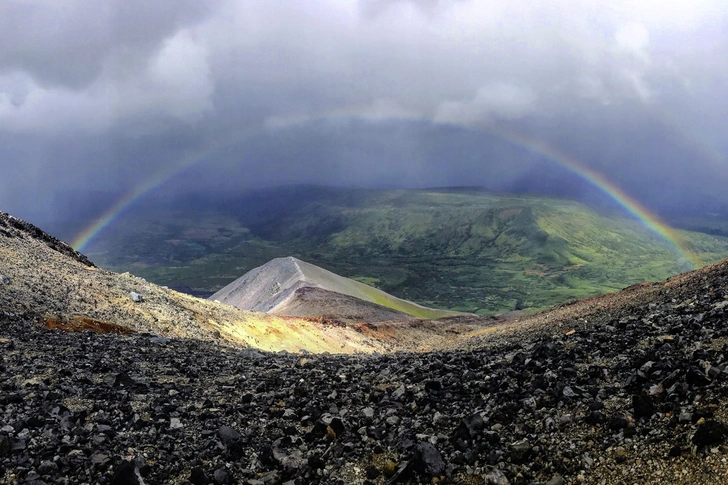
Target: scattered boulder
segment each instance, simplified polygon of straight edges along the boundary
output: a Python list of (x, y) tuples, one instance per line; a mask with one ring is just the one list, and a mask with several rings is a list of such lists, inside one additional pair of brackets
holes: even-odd
[(390, 460), (386, 460), (383, 466), (383, 472), (385, 476), (390, 478), (393, 477), (396, 472), (398, 467), (396, 463), (394, 461)]
[(464, 439), (475, 439), (481, 431), (485, 428), (485, 421), (480, 413), (475, 413), (466, 417), (461, 421), (456, 430), (456, 435)]
[(691, 440), (693, 444), (699, 448), (721, 444), (725, 441), (726, 433), (726, 428), (724, 424), (716, 420), (708, 420), (699, 425)]
[(232, 480), (228, 472), (224, 468), (220, 468), (214, 471), (213, 478), (215, 484), (220, 485), (226, 485), (232, 483)]
[(494, 469), (486, 475), (484, 481), (484, 485), (510, 485), (510, 481), (508, 479), (502, 471), (498, 469)]
[(398, 465), (386, 483), (389, 485), (400, 483), (406, 481), (412, 475), (414, 467), (413, 463), (410, 461), (404, 461)]
[(128, 294), (133, 302), (140, 303), (144, 301), (143, 296), (138, 293), (133, 291)]
[(0, 458), (1, 458), (5, 456), (9, 453), (10, 449), (10, 440), (8, 436), (4, 435), (0, 435)]
[(39, 465), (37, 470), (40, 475), (47, 475), (52, 474), (58, 471), (58, 466), (55, 462), (48, 460), (44, 460)]
[(634, 413), (634, 417), (637, 419), (649, 419), (655, 414), (656, 410), (651, 398), (648, 395), (641, 394), (637, 395), (634, 395), (632, 401), (632, 405)]
[(366, 473), (367, 479), (371, 480), (375, 480), (382, 474), (376, 466), (371, 465), (366, 468)]
[(223, 425), (218, 429), (218, 435), (225, 445), (229, 446), (233, 445), (237, 443), (241, 440), (242, 436), (238, 431), (229, 426)]
[(110, 482), (110, 485), (145, 485), (135, 461), (122, 461), (116, 468), (113, 476)]
[(511, 451), (511, 455), (513, 462), (518, 463), (522, 463), (526, 459), (528, 455), (531, 450), (531, 446), (528, 440), (524, 438), (524, 439), (514, 442), (510, 447)]
[(688, 370), (686, 377), (686, 381), (689, 385), (694, 386), (705, 386), (711, 382), (710, 378), (706, 375), (705, 371), (695, 366), (691, 366)]
[(247, 359), (256, 359), (256, 360), (265, 358), (265, 354), (258, 350), (254, 348), (249, 347), (241, 350), (240, 349), (239, 356)]
[(564, 479), (561, 475), (557, 474), (556, 474), (548, 481), (547, 481), (545, 485), (565, 485), (566, 483)]
[(627, 452), (625, 448), (621, 446), (617, 447), (614, 453), (614, 457), (616, 462), (618, 463), (622, 463), (626, 461), (627, 459)]
[(435, 446), (428, 442), (420, 442), (416, 447), (414, 452), (413, 463), (415, 470), (419, 473), (430, 476), (440, 476), (444, 471), (446, 465), (440, 453)]
[(194, 485), (210, 485), (210, 480), (202, 467), (194, 467), (191, 471), (189, 481)]

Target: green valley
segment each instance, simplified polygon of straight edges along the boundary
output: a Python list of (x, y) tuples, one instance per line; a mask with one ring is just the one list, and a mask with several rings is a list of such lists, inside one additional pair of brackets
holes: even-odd
[[(534, 311), (575, 299), (611, 292), (645, 280), (659, 280), (691, 268), (673, 246), (639, 222), (617, 213), (600, 213), (578, 202), (553, 198), (493, 194), (472, 190), (350, 190), (313, 187), (285, 187), (236, 198), (214, 207), (172, 204), (131, 212), (101, 234), (86, 252), (95, 263), (115, 271), (127, 271), (160, 284), (208, 295), (251, 269), (276, 257), (293, 256), (424, 306), (484, 314), (495, 314), (519, 310)], [(728, 238), (681, 230), (689, 249), (703, 265), (728, 257)]]

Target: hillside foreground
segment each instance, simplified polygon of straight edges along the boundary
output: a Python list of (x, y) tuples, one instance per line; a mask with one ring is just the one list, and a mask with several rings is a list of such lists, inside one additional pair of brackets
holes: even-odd
[[(3, 269), (10, 283), (0, 285), (0, 483), (58, 484), (276, 484), (373, 484), (396, 483), (548, 484), (577, 483), (611, 484), (728, 483), (728, 391), (726, 365), (728, 361), (728, 261), (657, 283), (640, 284), (615, 294), (584, 300), (530, 316), (504, 321), (474, 317), (368, 326), (333, 326), (349, 334), (430, 331), (439, 338), (431, 341), (432, 351), (349, 354), (262, 351), (223, 339), (213, 329), (195, 330), (195, 313), (173, 300), (174, 293), (151, 285), (147, 300), (190, 316), (189, 327), (161, 336), (151, 310), (130, 312), (127, 293), (144, 282), (89, 267), (79, 255), (28, 228), (14, 227), (2, 226)], [(72, 292), (66, 301), (49, 289), (59, 278), (62, 267), (67, 275), (83, 274), (75, 293), (106, 287), (119, 295), (120, 306), (111, 305), (93, 318), (120, 316), (111, 332), (67, 332), (39, 317), (38, 309), (60, 311), (80, 305)], [(20, 260), (6, 257), (11, 248), (26, 251)], [(56, 266), (35, 266), (53, 257)], [(46, 279), (31, 279), (41, 269)], [(23, 288), (35, 290), (33, 302)], [(127, 279), (137, 286), (122, 286)]]
[[(120, 327), (136, 332), (149, 332), (167, 337), (205, 339), (224, 345), (250, 346), (269, 351), (293, 351), (355, 353), (387, 352), (398, 350), (426, 350), (442, 344), (441, 326), (434, 327), (421, 320), (405, 327), (400, 323), (380, 323), (382, 331), (371, 331), (375, 328), (362, 322), (351, 327), (330, 319), (285, 317), (243, 310), (184, 294), (148, 282), (128, 273), (118, 274), (95, 267), (86, 257), (29, 223), (0, 212), (0, 273), (8, 279), (8, 284), (0, 284), (0, 311), (53, 327), (75, 330), (93, 329), (103, 331)], [(453, 332), (462, 333), (464, 325), (473, 330), (472, 324), (453, 323)], [(142, 301), (133, 301), (132, 292)]]

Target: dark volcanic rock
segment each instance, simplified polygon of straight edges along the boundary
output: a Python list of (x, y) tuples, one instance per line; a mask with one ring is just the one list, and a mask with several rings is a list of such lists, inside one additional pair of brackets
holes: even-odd
[(489, 473), (485, 476), (484, 485), (510, 485), (510, 481), (508, 479), (501, 470), (495, 469)]
[(213, 479), (216, 484), (221, 485), (225, 485), (231, 483), (231, 478), (227, 471), (223, 469), (216, 469), (213, 475)]
[(689, 368), (686, 377), (686, 381), (689, 385), (694, 386), (704, 386), (710, 383), (710, 379), (709, 378), (704, 371), (694, 366)]
[(239, 432), (229, 426), (223, 425), (218, 429), (218, 435), (221, 439), (226, 445), (230, 446), (235, 444), (241, 440), (242, 436)]
[(531, 450), (531, 446), (528, 440), (524, 438), (510, 445), (511, 455), (513, 462), (518, 463), (522, 463), (528, 456)]
[(10, 440), (8, 436), (0, 435), (0, 458), (1, 458), (7, 455), (10, 449)]
[(629, 422), (626, 418), (619, 416), (612, 419), (609, 424), (609, 428), (614, 431), (618, 431), (627, 427), (629, 423)]
[(703, 423), (698, 427), (692, 439), (693, 444), (700, 448), (702, 447), (720, 444), (725, 441), (726, 433), (726, 427), (719, 421), (710, 420)]
[(210, 480), (207, 476), (203, 468), (199, 467), (196, 467), (191, 470), (189, 480), (193, 485), (210, 485)]
[(413, 465), (416, 471), (419, 473), (431, 476), (438, 476), (443, 473), (446, 465), (439, 451), (431, 444), (427, 442), (420, 442), (415, 449), (413, 457)]
[(634, 415), (636, 419), (642, 419), (640, 418), (648, 419), (652, 417), (655, 413), (656, 409), (650, 397), (646, 395), (641, 394), (633, 396), (632, 400), (632, 404)]
[(485, 427), (485, 421), (480, 413), (474, 413), (463, 419), (456, 430), (456, 435), (464, 439), (471, 439), (477, 437)]
[(139, 472), (134, 462), (127, 461), (123, 461), (115, 470), (113, 477), (111, 478), (110, 485), (143, 485), (143, 479), (140, 479)]

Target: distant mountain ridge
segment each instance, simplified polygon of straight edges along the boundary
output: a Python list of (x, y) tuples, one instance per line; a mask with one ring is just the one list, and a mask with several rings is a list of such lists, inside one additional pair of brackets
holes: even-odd
[(242, 309), (272, 313), (286, 314), (296, 297), (301, 295), (300, 288), (316, 288), (347, 296), (384, 307), (400, 313), (420, 318), (438, 318), (457, 315), (457, 312), (429, 308), (398, 298), (365, 284), (336, 274), (291, 256), (275, 259), (250, 271), (212, 295), (210, 299)]

